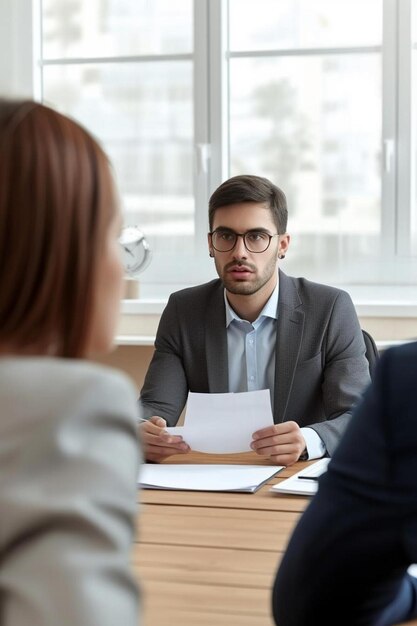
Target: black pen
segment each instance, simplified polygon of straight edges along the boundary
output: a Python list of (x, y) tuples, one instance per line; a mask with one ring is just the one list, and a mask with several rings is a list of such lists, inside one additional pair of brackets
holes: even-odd
[(312, 476), (304, 475), (300, 475), (299, 474), (298, 479), (304, 479), (309, 480), (318, 481), (319, 477), (320, 476)]

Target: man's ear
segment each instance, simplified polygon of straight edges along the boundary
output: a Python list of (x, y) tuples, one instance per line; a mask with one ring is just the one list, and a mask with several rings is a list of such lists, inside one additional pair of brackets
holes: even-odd
[(278, 256), (279, 260), (285, 258), (285, 256), (288, 250), (290, 242), (290, 236), (288, 233), (284, 233), (284, 234), (279, 236)]
[(211, 232), (210, 234), (209, 232), (207, 236), (208, 242), (209, 251), (209, 255), (212, 259), (214, 256), (214, 250), (212, 246)]

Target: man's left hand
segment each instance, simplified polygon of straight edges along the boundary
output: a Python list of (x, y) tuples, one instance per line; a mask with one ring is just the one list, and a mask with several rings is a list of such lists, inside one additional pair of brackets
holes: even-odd
[(300, 428), (296, 422), (292, 421), (288, 421), (259, 430), (253, 433), (253, 440), (250, 447), (261, 456), (269, 457), (273, 462), (279, 465), (288, 466), (296, 462), (305, 449), (306, 444)]

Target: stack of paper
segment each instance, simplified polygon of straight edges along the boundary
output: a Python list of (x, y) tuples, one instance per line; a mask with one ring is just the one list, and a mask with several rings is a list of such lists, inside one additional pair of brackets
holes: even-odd
[(161, 464), (144, 464), (141, 468), (138, 482), (142, 488), (157, 489), (212, 491), (227, 491), (254, 492), (277, 473), (282, 470), (284, 466), (255, 466), (251, 465), (181, 464)]
[(330, 460), (329, 458), (323, 458), (287, 479), (282, 481), (271, 488), (271, 491), (282, 493), (301, 495), (313, 495), (317, 492), (318, 486), (318, 477), (327, 470), (327, 466)]
[(173, 435), (181, 435), (183, 439), (193, 450), (208, 453), (236, 453), (250, 451), (250, 444), (252, 440), (252, 434), (256, 431), (273, 425), (273, 419), (270, 400), (270, 393), (267, 389), (249, 392), (235, 393), (211, 393), (203, 394), (190, 392), (188, 398), (184, 426), (178, 427), (167, 427), (167, 432)]

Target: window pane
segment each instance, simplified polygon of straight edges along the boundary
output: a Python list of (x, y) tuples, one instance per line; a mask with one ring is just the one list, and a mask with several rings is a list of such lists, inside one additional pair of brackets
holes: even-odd
[(116, 64), (49, 66), (44, 67), (44, 82), (45, 100), (80, 121), (101, 140), (114, 165), (118, 182), (123, 196), (126, 224), (139, 224), (151, 242), (154, 258), (151, 268), (156, 268), (160, 254), (173, 255), (184, 246), (184, 235), (194, 235), (194, 209), (192, 165), (193, 125), (192, 98), (192, 63), (182, 61), (139, 64)]
[(306, 57), (281, 57), (274, 59), (232, 59), (230, 65), (231, 104), (230, 119), (231, 171), (233, 175), (248, 172), (266, 176), (283, 189), (287, 196), (289, 207), (289, 232), (297, 236), (291, 250), (291, 270), (298, 273), (315, 272), (323, 280), (323, 269), (336, 280), (344, 279), (346, 262), (354, 273), (357, 261), (376, 254), (381, 225), (381, 187), (380, 164), (381, 122), (381, 57), (376, 54), (333, 55)]
[(382, 40), (382, 0), (256, 0), (229, 0), (230, 30), (230, 51), (330, 47), (369, 45), (380, 45)]
[(54, 58), (91, 57), (149, 54), (172, 54), (193, 52), (193, 0), (43, 0), (43, 57), (47, 59)]

